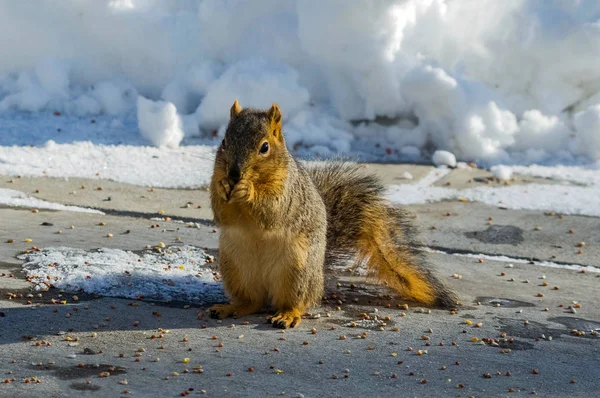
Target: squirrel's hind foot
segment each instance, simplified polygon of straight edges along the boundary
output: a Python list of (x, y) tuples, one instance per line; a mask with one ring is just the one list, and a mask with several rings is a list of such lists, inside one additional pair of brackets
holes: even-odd
[(273, 316), (268, 318), (268, 322), (272, 324), (274, 328), (278, 328), (282, 329), (291, 328), (297, 327), (301, 322), (301, 315), (300, 311), (296, 310), (290, 310), (288, 311), (279, 311)]
[(229, 317), (233, 315), (235, 311), (235, 307), (233, 305), (229, 304), (219, 304), (211, 307), (209, 310), (210, 317), (216, 319), (224, 319)]
[(261, 309), (261, 305), (251, 303), (249, 304), (218, 304), (213, 306), (209, 309), (209, 313), (211, 318), (218, 319), (224, 319), (233, 316), (237, 318), (245, 316), (250, 315), (257, 312)]

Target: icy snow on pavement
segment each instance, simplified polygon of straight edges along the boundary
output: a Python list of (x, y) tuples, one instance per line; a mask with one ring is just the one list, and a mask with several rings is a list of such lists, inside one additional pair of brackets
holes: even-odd
[(575, 181), (579, 183), (586, 181), (589, 185), (577, 185), (569, 184), (569, 173), (573, 172), (574, 168), (565, 169), (554, 169), (552, 173), (545, 168), (537, 169), (520, 168), (521, 171), (529, 171), (530, 175), (542, 175), (547, 173), (557, 179), (563, 180), (566, 184), (529, 184), (495, 187), (480, 187), (464, 189), (454, 189), (431, 185), (447, 174), (450, 170), (442, 168), (433, 170), (423, 179), (412, 184), (391, 185), (388, 189), (387, 197), (394, 203), (404, 205), (428, 203), (446, 200), (459, 200), (480, 202), (488, 205), (517, 210), (540, 210), (553, 211), (564, 214), (596, 216), (600, 216), (599, 200), (600, 196), (600, 185), (597, 181), (595, 175), (591, 172), (586, 174), (586, 170), (580, 170), (581, 174)]
[(46, 281), (57, 288), (73, 293), (84, 293), (106, 296), (138, 299), (141, 295), (147, 300), (168, 301), (183, 301), (196, 304), (223, 302), (225, 298), (221, 282), (216, 281), (213, 271), (206, 262), (211, 258), (203, 250), (190, 246), (164, 248), (161, 254), (146, 249), (141, 254), (115, 249), (102, 248), (95, 251), (88, 251), (65, 247), (47, 248), (18, 256), (19, 259), (24, 260), (23, 269), (36, 286), (36, 290), (47, 290)]
[(97, 179), (101, 178), (131, 184), (167, 188), (178, 188), (199, 187), (209, 183), (213, 165), (214, 150), (206, 146), (189, 146), (176, 149), (125, 145), (114, 146), (96, 145), (89, 142), (83, 142), (71, 144), (57, 144), (52, 141), (42, 147), (24, 146), (0, 147), (0, 174), (40, 177), (76, 177)]
[(56, 203), (49, 202), (35, 198), (29, 196), (23, 192), (15, 190), (0, 188), (0, 205), (3, 205), (15, 207), (25, 207), (35, 209), (43, 209), (54, 210), (71, 211), (88, 213), (99, 214), (105, 214), (97, 210), (73, 206), (68, 206)]

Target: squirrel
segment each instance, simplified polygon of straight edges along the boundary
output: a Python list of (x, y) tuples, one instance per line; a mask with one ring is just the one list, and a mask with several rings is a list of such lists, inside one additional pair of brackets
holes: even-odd
[(388, 204), (384, 198), (384, 186), (376, 176), (363, 174), (358, 164), (336, 160), (313, 166), (304, 165), (295, 159), (287, 149), (282, 129), (282, 112), (276, 103), (267, 111), (241, 107), (236, 99), (230, 110), (230, 119), (222, 142), (216, 153), (210, 188), (211, 204), (215, 222), (221, 231), (219, 239), (219, 266), (225, 290), (231, 303), (214, 305), (209, 309), (210, 317), (222, 319), (232, 316), (241, 317), (255, 313), (269, 305), (277, 312), (267, 320), (275, 327), (285, 328), (298, 326), (305, 311), (320, 303), (324, 290), (325, 265), (353, 255), (360, 261), (366, 260), (368, 269), (381, 281), (407, 298), (427, 305), (452, 306), (457, 304), (455, 295), (425, 266), (422, 252), (413, 244), (414, 228), (406, 211)]

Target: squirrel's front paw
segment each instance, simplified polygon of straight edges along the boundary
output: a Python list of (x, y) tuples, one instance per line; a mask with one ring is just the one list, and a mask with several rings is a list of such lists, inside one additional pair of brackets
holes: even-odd
[(229, 196), (231, 192), (231, 186), (229, 181), (226, 177), (216, 183), (216, 187), (215, 188), (217, 193), (220, 198), (227, 202), (229, 200)]
[(254, 197), (254, 188), (252, 183), (247, 180), (243, 179), (238, 181), (231, 192), (229, 198), (229, 200), (231, 203), (252, 201)]

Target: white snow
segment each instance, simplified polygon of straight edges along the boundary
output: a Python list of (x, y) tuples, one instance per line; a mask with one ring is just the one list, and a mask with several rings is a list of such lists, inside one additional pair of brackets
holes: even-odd
[(445, 169), (434, 169), (424, 179), (411, 184), (393, 185), (389, 187), (387, 196), (393, 203), (405, 205), (427, 203), (448, 200), (455, 200), (474, 201), (486, 204), (510, 209), (525, 210), (543, 210), (566, 214), (600, 216), (600, 208), (597, 203), (600, 196), (600, 184), (596, 182), (588, 185), (552, 184), (531, 184), (504, 186), (496, 188), (482, 187), (463, 189), (455, 189), (433, 186), (435, 182), (442, 178), (445, 174), (439, 172)]
[(600, 185), (600, 160), (594, 165), (590, 165), (586, 168), (571, 166), (556, 166), (550, 167), (537, 165), (525, 166), (511, 166), (512, 171), (518, 174), (569, 182), (584, 185)]
[(11, 175), (61, 177), (77, 177), (97, 179), (102, 178), (124, 183), (167, 188), (200, 187), (209, 184), (212, 173), (214, 151), (212, 147), (202, 146), (188, 146), (178, 149), (122, 145), (117, 146), (103, 145), (95, 145), (90, 142), (81, 142), (73, 144), (58, 144), (50, 141), (43, 147), (0, 147), (0, 174)]
[(184, 133), (182, 130), (182, 123), (175, 107), (172, 103), (161, 101), (151, 101), (139, 95), (137, 102), (137, 113), (138, 123), (141, 135), (147, 139), (155, 146), (160, 147), (177, 148), (184, 137)]
[(490, 169), (493, 175), (500, 180), (510, 180), (512, 176), (512, 170), (510, 167), (503, 165), (496, 165), (498, 166), (494, 166)]
[[(600, 160), (600, 51), (600, 4), (597, 0), (547, 1), (364, 0), (348, 1), (289, 0), (284, 2), (265, 0), (249, 2), (146, 0), (65, 0), (58, 5), (53, 0), (39, 0), (33, 5), (24, 1), (3, 2), (0, 6), (0, 50), (0, 114), (3, 120), (57, 112), (73, 118), (94, 119), (110, 116), (123, 123), (123, 127), (98, 132), (89, 126), (70, 132), (71, 142), (92, 141), (96, 144), (123, 144), (116, 130), (125, 131), (128, 137), (148, 137), (142, 144), (173, 147), (187, 144), (186, 137), (199, 136), (209, 143), (214, 130), (222, 134), (231, 102), (237, 97), (243, 106), (266, 107), (277, 101), (283, 110), (290, 147), (297, 146), (300, 154), (329, 156), (341, 152), (387, 159), (426, 160), (436, 149), (452, 152), (459, 160), (490, 166), (496, 164), (586, 164)], [(37, 139), (36, 146), (50, 139), (42, 124), (32, 127), (47, 139)], [(148, 112), (138, 95), (154, 102), (155, 112)], [(1, 132), (0, 146), (14, 141)], [(30, 122), (45, 120), (34, 116)]]
[(287, 65), (266, 61), (262, 59), (251, 59), (233, 64), (215, 81), (207, 87), (207, 92), (196, 112), (196, 116), (200, 125), (208, 131), (215, 130), (227, 123), (229, 119), (229, 110), (236, 97), (242, 106), (267, 109), (276, 101), (283, 110), (283, 116), (284, 120), (306, 106), (309, 99), (308, 90), (298, 84), (298, 73)]
[(438, 150), (433, 153), (432, 160), (433, 164), (437, 166), (441, 166), (456, 167), (456, 159), (455, 155), (447, 151)]
[(203, 250), (190, 246), (164, 248), (162, 253), (156, 253), (151, 250), (144, 250), (141, 254), (115, 249), (103, 248), (91, 251), (65, 247), (51, 247), (18, 256), (24, 262), (23, 269), (35, 285), (36, 290), (47, 290), (46, 282), (52, 283), (54, 287), (74, 293), (82, 292), (112, 297), (137, 298), (141, 295), (147, 300), (169, 301), (174, 300), (200, 304), (225, 301), (222, 283), (215, 280), (214, 272), (207, 262), (210, 258)]
[[(458, 1), (454, 0), (327, 1), (305, 0), (234, 2), (229, 1), (114, 0), (39, 0), (33, 5), (25, 1), (0, 2), (0, 50), (0, 175), (102, 178), (140, 185), (163, 187), (199, 187), (209, 183), (215, 148), (224, 132), (230, 107), (236, 97), (244, 107), (266, 108), (276, 101), (282, 107), (286, 142), (297, 156), (333, 157), (341, 153), (365, 160), (431, 162), (443, 167), (424, 180), (390, 188), (390, 198), (399, 203), (463, 199), (515, 208), (552, 210), (575, 214), (599, 215), (596, 204), (600, 182), (600, 51), (600, 3), (595, 0)], [(461, 190), (432, 186), (445, 167), (463, 167), (471, 161), (490, 169), (498, 179), (507, 180), (514, 174), (537, 176), (559, 180), (559, 184), (473, 188)]]
[(10, 189), (0, 188), (0, 205), (3, 205), (17, 207), (23, 207), (35, 209), (40, 209), (59, 210), (79, 212), (98, 214), (104, 214), (102, 211), (74, 206), (70, 206), (49, 202), (32, 197), (20, 191)]
[(579, 134), (576, 137), (575, 145), (577, 150), (587, 155), (592, 159), (600, 159), (600, 100), (598, 104), (590, 106), (583, 111), (575, 114), (574, 123), (575, 127)]

